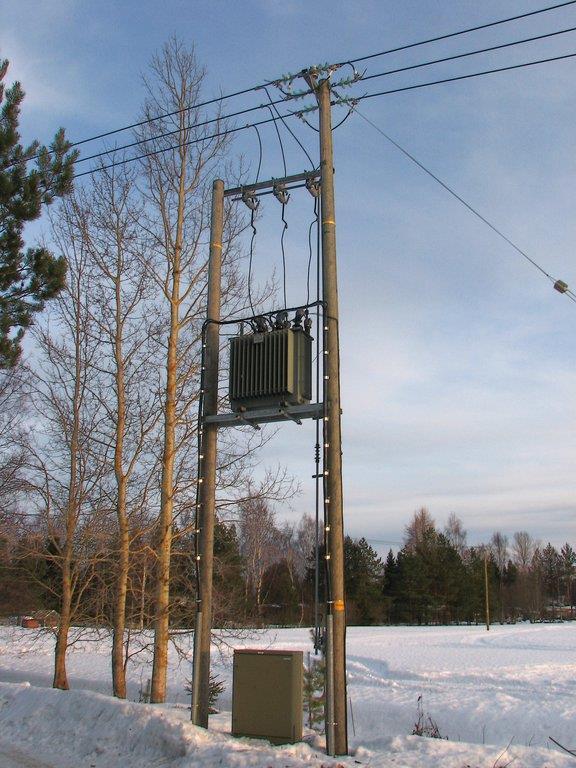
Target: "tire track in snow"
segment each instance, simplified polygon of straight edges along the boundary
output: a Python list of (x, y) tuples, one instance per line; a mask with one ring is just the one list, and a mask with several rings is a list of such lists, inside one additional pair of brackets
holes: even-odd
[(56, 766), (37, 759), (36, 757), (32, 757), (22, 752), (11, 744), (5, 744), (0, 742), (0, 766), (3, 768), (56, 768)]

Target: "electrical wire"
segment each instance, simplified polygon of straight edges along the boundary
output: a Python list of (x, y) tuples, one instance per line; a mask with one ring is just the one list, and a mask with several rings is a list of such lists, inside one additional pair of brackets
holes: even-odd
[[(366, 99), (429, 87), (436, 85), (474, 78), (486, 75), (528, 67), (563, 60), (574, 58), (576, 53), (566, 54), (566, 55), (537, 60), (514, 65), (486, 70), (479, 72), (432, 81), (368, 94), (334, 102), (333, 104), (345, 104), (349, 106), (353, 103), (357, 103)], [(142, 159), (186, 146), (191, 145), (214, 138), (227, 135), (273, 122), (278, 120), (273, 114), (270, 118), (217, 132), (213, 134), (157, 149), (143, 154), (102, 165), (76, 175), (74, 178), (79, 178)], [(285, 119), (291, 117), (302, 117), (302, 111), (292, 111), (281, 116)], [(266, 105), (271, 110), (270, 106)]]
[[(532, 11), (434, 37), (399, 46), (372, 54), (342, 61), (326, 67), (328, 69), (365, 61), (382, 56), (432, 43), (500, 25), (541, 14), (575, 4), (576, 0), (568, 0), (563, 2)], [(174, 111), (163, 113), (79, 140), (70, 143), (70, 148), (79, 147), (94, 141), (110, 137), (129, 130), (186, 112), (204, 107), (243, 95), (261, 90), (275, 83), (284, 82), (290, 78), (286, 77), (276, 81), (272, 80), (213, 98)], [(34, 155), (30, 160), (38, 159), (38, 155)], [(49, 149), (48, 155), (54, 154)], [(290, 93), (286, 96), (290, 98)]]
[[(284, 239), (288, 225), (285, 219), (285, 207), (287, 200), (287, 199), (281, 201), (281, 218), (283, 225), (280, 241), (281, 248), (283, 275), (283, 286), (284, 308), (285, 310), (287, 306), (287, 284), (286, 261)], [(272, 106), (268, 106), (271, 115), (273, 120), (280, 148), (283, 164), (284, 176), (287, 176), (287, 167), (284, 147), (277, 123), (277, 119), (274, 114)]]
[(284, 309), (287, 307), (287, 282), (286, 259), (284, 241), (286, 231), (288, 227), (287, 221), (285, 219), (285, 209), (286, 205), (283, 201), (281, 209), (281, 218), (283, 225), (280, 241), (281, 249), (283, 272), (283, 287)]
[[(69, 147), (70, 149), (81, 146), (88, 143), (105, 138), (164, 119), (182, 114), (182, 113), (219, 103), (225, 100), (260, 90), (270, 83), (264, 83), (250, 87), (201, 102), (170, 112), (165, 113), (161, 113), (153, 117), (144, 119), (127, 125), (70, 143)], [(34, 160), (38, 159), (39, 155), (37, 154), (27, 159)], [(250, 111), (266, 106), (262, 105), (245, 111)], [(47, 154), (51, 155), (55, 152), (49, 149)], [(213, 122), (226, 117), (222, 117), (208, 122)], [(280, 99), (277, 103), (286, 99)], [(234, 114), (243, 114), (241, 112)], [(191, 127), (198, 127), (193, 125)]]
[(264, 92), (265, 91), (270, 103), (271, 108), (272, 107), (286, 129), (294, 139), (297, 143), (304, 153), (313, 169), (316, 167), (313, 160), (308, 152), (305, 147), (295, 134), (290, 128), (287, 124), (275, 105), (279, 102), (277, 101), (273, 101), (269, 93), (267, 88), (264, 88)]
[(454, 32), (444, 34), (412, 43), (399, 46), (368, 55), (342, 61), (337, 64), (337, 66), (342, 66), (349, 63), (357, 63), (428, 44), (489, 28), (545, 13), (551, 11), (575, 4), (576, 0), (568, 0), (563, 2), (532, 11), (498, 20), (467, 28)]
[[(492, 230), (549, 280), (554, 284), (556, 281), (548, 272), (513, 241), (469, 203), (460, 195), (394, 139), (354, 106), (354, 111), (406, 157), (422, 170), (465, 207), (475, 216)], [(570, 294), (568, 298), (576, 301)]]
[(287, 174), (287, 169), (286, 158), (285, 154), (284, 147), (280, 133), (277, 123), (277, 118), (274, 114), (274, 112), (271, 105), (266, 105), (271, 115), (272, 121), (273, 121), (277, 136), (280, 147), (283, 165), (284, 175), (285, 177)]
[[(272, 117), (263, 120), (232, 128), (228, 128), (223, 131), (219, 131), (210, 135), (197, 138), (160, 148), (137, 156), (126, 158), (88, 170), (74, 176), (75, 179), (79, 178), (132, 162), (150, 157), (183, 147), (192, 145), (215, 138), (226, 136), (230, 134), (260, 126), (275, 121), (276, 117)], [(286, 117), (299, 114), (295, 112), (283, 116)]]
[(309, 303), (310, 297), (310, 283), (312, 260), (312, 231), (315, 225), (318, 226), (319, 219), (318, 208), (318, 197), (314, 197), (314, 217), (309, 226), (308, 237), (308, 241), (309, 255), (307, 267), (307, 304)]
[(378, 73), (367, 75), (363, 75), (358, 81), (367, 81), (372, 79), (422, 68), (438, 64), (457, 60), (485, 53), (503, 49), (565, 34), (576, 31), (576, 27), (571, 27), (553, 32), (506, 43), (491, 46), (463, 53), (435, 59), (421, 63), (406, 66), (393, 69)]
[[(418, 64), (363, 76), (357, 82), (366, 81), (406, 71), (429, 66), (520, 44), (573, 31), (576, 31), (576, 26), (545, 35), (538, 36), (482, 49)], [(210, 124), (257, 111), (267, 108), (273, 118), (272, 108), (285, 127), (301, 148), (313, 168), (315, 164), (304, 146), (286, 122), (286, 118), (295, 114), (302, 116), (298, 111), (281, 115), (276, 105), (283, 103), (285, 99), (272, 100), (268, 90), (264, 88), (270, 103), (250, 107), (218, 117), (209, 119), (193, 124), (188, 128), (199, 128)], [(503, 68), (489, 70), (485, 72), (439, 80), (424, 84), (419, 84), (382, 92), (378, 95), (385, 95), (453, 81), (506, 70), (557, 60), (563, 57), (556, 57)], [(137, 140), (127, 144), (77, 159), (75, 165), (97, 159), (154, 141), (178, 134), (181, 129), (175, 129), (149, 138)], [(226, 134), (226, 131), (199, 138), (193, 141), (198, 142)], [(237, 128), (232, 128), (227, 131), (231, 133), (256, 125), (261, 125), (270, 120)], [(334, 131), (349, 118), (349, 111), (344, 119), (333, 128)], [(90, 174), (95, 171), (89, 171), (81, 174), (76, 174), (75, 178)], [(129, 158), (123, 162), (129, 162), (133, 159), (140, 159), (149, 155), (142, 155), (137, 158)], [(112, 166), (101, 166), (96, 170), (103, 170)], [(307, 125), (317, 131), (317, 129), (305, 120)], [(173, 147), (169, 146), (167, 150)]]
[[(152, 136), (134, 141), (129, 143), (84, 157), (77, 159), (75, 165), (128, 149), (181, 133), (181, 127), (176, 129)], [(187, 130), (203, 127), (212, 123), (220, 122), (260, 110), (269, 108), (268, 104), (260, 104), (255, 106), (246, 108), (224, 115), (187, 125)], [(275, 109), (277, 104), (283, 103), (286, 99), (279, 99), (271, 102)], [(199, 107), (195, 106), (188, 109), (195, 109)]]
[[(254, 222), (255, 220), (256, 207), (251, 207), (250, 225), (252, 229), (252, 234), (250, 242), (249, 254), (248, 277), (247, 285), (248, 289), (248, 294), (249, 306), (254, 316), (256, 314), (253, 305), (251, 287), (253, 258), (254, 252), (254, 244), (257, 233), (257, 230)], [(259, 149), (259, 157), (256, 178), (256, 183), (258, 183), (263, 156), (262, 140), (257, 126), (253, 126), (257, 134)]]
[(254, 249), (254, 243), (257, 233), (256, 227), (254, 223), (255, 215), (255, 209), (251, 209), (250, 214), (250, 225), (252, 229), (252, 233), (250, 243), (249, 254), (248, 277), (247, 288), (248, 286), (248, 294), (249, 306), (254, 316), (256, 313), (253, 305), (251, 287), (252, 273), (252, 269)]
[(519, 69), (528, 67), (572, 58), (576, 57), (576, 52), (564, 55), (531, 61), (519, 64), (496, 68), (459, 76), (450, 77), (418, 84), (367, 94), (349, 99), (341, 100), (336, 103), (341, 103), (348, 104), (352, 102), (358, 102), (366, 99), (408, 91), (415, 90), (436, 85), (464, 80), (501, 72)]
[(255, 125), (251, 127), (253, 127), (256, 133), (258, 139), (259, 151), (259, 159), (257, 168), (256, 179), (255, 183), (258, 184), (260, 174), (263, 156), (263, 149), (261, 137), (258, 127)]

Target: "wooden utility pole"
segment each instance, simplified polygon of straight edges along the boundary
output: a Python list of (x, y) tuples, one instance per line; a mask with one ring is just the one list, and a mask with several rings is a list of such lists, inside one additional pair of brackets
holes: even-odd
[(346, 652), (346, 625), (344, 579), (344, 548), (341, 433), (339, 338), (339, 324), (335, 220), (333, 152), (329, 77), (315, 84), (312, 73), (309, 82), (315, 86), (319, 106), (321, 193), (322, 270), (324, 306), (324, 349), (325, 353), (324, 378), (324, 448), (326, 527), (326, 552), (330, 594), (327, 610), (327, 647), (326, 652), (327, 674), (327, 705), (326, 726), (328, 755), (345, 755), (348, 751), (347, 737)]
[[(209, 712), (210, 654), (212, 614), (213, 558), (215, 515), (215, 501), (217, 438), (218, 425), (213, 423), (207, 424), (203, 417), (200, 423), (201, 432), (198, 482), (200, 486), (198, 515), (197, 552), (199, 579), (194, 644), (191, 719), (194, 724), (207, 728)], [(221, 294), (221, 267), (224, 200), (224, 182), (216, 179), (213, 184), (208, 281), (207, 322), (203, 339), (204, 349), (203, 393), (204, 403), (202, 417), (216, 415), (218, 404), (219, 329)]]
[(490, 615), (489, 592), (489, 585), (488, 562), (488, 551), (486, 548), (484, 555), (484, 565), (485, 587), (485, 610), (486, 628), (488, 632), (490, 629)]

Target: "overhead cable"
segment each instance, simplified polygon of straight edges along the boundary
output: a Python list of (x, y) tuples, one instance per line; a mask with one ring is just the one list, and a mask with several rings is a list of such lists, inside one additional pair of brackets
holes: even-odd
[[(92, 160), (144, 144), (178, 134), (183, 131), (180, 127), (176, 129), (134, 141), (130, 143), (106, 150), (78, 159), (75, 164)], [(196, 129), (210, 124), (219, 122), (270, 107), (266, 104), (260, 104), (255, 106), (246, 108), (227, 114), (204, 120), (187, 126), (186, 130)], [(286, 100), (282, 98), (275, 101), (269, 101), (272, 106), (282, 103)]]
[(338, 66), (342, 66), (348, 63), (354, 64), (401, 51), (444, 40), (485, 29), (541, 14), (575, 4), (576, 0), (568, 0), (565, 2), (559, 3), (539, 9), (521, 14), (463, 29), (455, 32), (443, 34), (438, 36), (399, 46), (368, 55), (342, 61), (338, 63)]
[[(575, 4), (576, 0), (566, 0), (566, 1), (529, 12), (490, 22), (434, 37), (399, 46), (376, 53), (342, 61), (333, 65), (327, 65), (326, 69), (342, 66), (348, 63), (356, 63), (397, 52), (406, 50), (488, 28), (541, 14)], [(163, 113), (79, 140), (70, 143), (70, 148), (78, 147), (91, 142), (109, 137), (159, 120), (178, 115), (182, 113), (207, 106), (263, 89), (269, 85), (290, 79), (286, 77), (276, 81), (272, 80), (213, 98), (174, 111)], [(34, 155), (31, 160), (38, 158)]]
[[(362, 95), (357, 97), (339, 99), (332, 104), (351, 105), (367, 99), (424, 88), (447, 83), (470, 79), (496, 73), (524, 68), (557, 61), (570, 59), (576, 57), (576, 52), (564, 55), (531, 61), (519, 64), (496, 68), (468, 74), (440, 79)], [(122, 159), (75, 175), (78, 178), (95, 173), (161, 153), (202, 142), (203, 141), (249, 129), (276, 121), (278, 117), (274, 116), (256, 122), (219, 131), (213, 134), (160, 148), (137, 156)], [(284, 120), (288, 118), (302, 115), (317, 108), (313, 107), (302, 110), (297, 110), (280, 115)]]
[(397, 68), (374, 74), (364, 75), (357, 81), (367, 81), (372, 79), (426, 67), (433, 65), (452, 61), (472, 56), (503, 49), (560, 35), (576, 31), (576, 27), (571, 27), (553, 32), (506, 43), (496, 45), (463, 53), (440, 58), (420, 63)]
[(564, 60), (576, 57), (576, 53), (568, 54), (531, 61), (519, 64), (485, 70), (478, 72), (431, 81), (363, 95), (358, 97), (346, 99), (341, 99), (336, 103), (342, 103), (347, 104), (371, 98), (423, 88), (441, 84), (469, 79), (491, 74), (519, 69), (542, 64)]

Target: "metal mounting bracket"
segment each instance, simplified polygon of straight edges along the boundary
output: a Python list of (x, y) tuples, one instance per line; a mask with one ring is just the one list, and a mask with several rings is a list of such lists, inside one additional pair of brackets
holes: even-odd
[(290, 420), (300, 425), (303, 419), (319, 419), (323, 418), (324, 408), (323, 403), (312, 403), (308, 404), (281, 407), (281, 406), (247, 410), (242, 412), (222, 413), (214, 415), (205, 416), (203, 422), (207, 424), (215, 424), (219, 427), (236, 427), (249, 425), (258, 430), (261, 423), (270, 423)]

